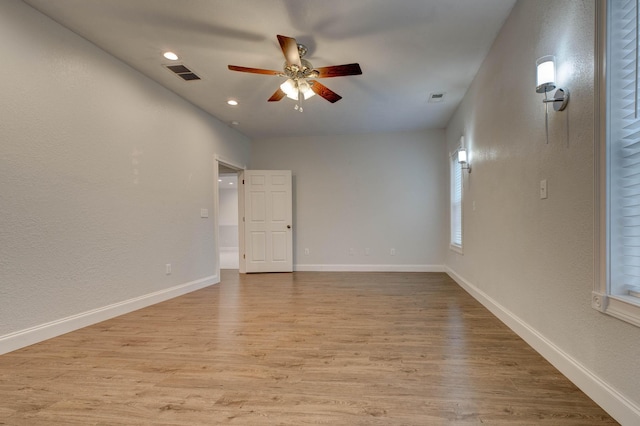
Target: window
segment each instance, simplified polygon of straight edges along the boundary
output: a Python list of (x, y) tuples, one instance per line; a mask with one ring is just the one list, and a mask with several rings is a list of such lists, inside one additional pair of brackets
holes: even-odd
[(451, 227), (450, 242), (450, 246), (452, 250), (462, 253), (462, 168), (457, 159), (457, 150), (451, 155), (450, 162), (451, 176), (450, 185), (451, 189), (450, 200), (450, 212), (451, 216), (450, 221)]
[(600, 207), (598, 218), (599, 271), (592, 299), (594, 308), (629, 322), (640, 326), (640, 73), (639, 0), (602, 2), (598, 19), (598, 85), (599, 101), (596, 108), (600, 117), (597, 121), (600, 150), (596, 173), (600, 182), (596, 196)]

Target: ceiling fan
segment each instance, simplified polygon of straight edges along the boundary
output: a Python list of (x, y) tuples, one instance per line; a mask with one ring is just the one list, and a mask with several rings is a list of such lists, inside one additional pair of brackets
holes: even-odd
[[(316, 94), (333, 103), (343, 98), (319, 82), (312, 79), (356, 75), (363, 74), (358, 63), (314, 68), (311, 63), (303, 58), (307, 52), (307, 48), (303, 44), (298, 44), (295, 38), (277, 35), (278, 40), (285, 58), (284, 71), (279, 71), (245, 67), (233, 65), (228, 65), (229, 70), (256, 74), (273, 75), (288, 78), (268, 100), (270, 102), (278, 101), (286, 96), (299, 102)], [(296, 103), (295, 109), (302, 112), (302, 107)]]

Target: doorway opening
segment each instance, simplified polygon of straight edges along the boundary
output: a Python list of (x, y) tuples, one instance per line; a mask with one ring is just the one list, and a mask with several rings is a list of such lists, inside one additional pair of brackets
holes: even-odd
[(215, 234), (218, 277), (221, 269), (239, 271), (240, 265), (240, 253), (243, 247), (240, 240), (239, 217), (239, 202), (238, 175), (245, 167), (240, 166), (216, 156), (214, 161), (215, 179), (214, 185), (215, 191)]
[[(238, 179), (237, 172), (231, 173), (219, 170), (218, 182), (219, 196), (219, 219), (218, 223), (220, 258), (220, 269), (239, 269), (239, 243), (238, 200)], [(224, 167), (220, 165), (220, 170)]]

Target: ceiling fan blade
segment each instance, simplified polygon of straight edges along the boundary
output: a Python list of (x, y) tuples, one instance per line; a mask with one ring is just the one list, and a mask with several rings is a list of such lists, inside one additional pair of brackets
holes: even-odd
[(314, 70), (319, 73), (318, 78), (323, 78), (344, 76), (355, 75), (361, 75), (362, 71), (358, 63), (354, 63), (350, 64), (322, 67)]
[(244, 72), (249, 73), (269, 75), (282, 75), (281, 71), (270, 70), (254, 68), (231, 65), (228, 65), (228, 69), (234, 71)]
[(311, 88), (315, 93), (329, 101), (329, 102), (334, 103), (343, 98), (342, 97), (329, 89), (327, 87), (316, 81), (312, 81)]
[(268, 99), (268, 102), (272, 102), (279, 101), (285, 97), (286, 95), (286, 93), (279, 88), (278, 88), (276, 92)]
[(277, 35), (278, 40), (288, 65), (296, 65), (300, 68), (302, 67), (300, 57), (298, 51), (297, 41), (293, 38), (280, 35)]

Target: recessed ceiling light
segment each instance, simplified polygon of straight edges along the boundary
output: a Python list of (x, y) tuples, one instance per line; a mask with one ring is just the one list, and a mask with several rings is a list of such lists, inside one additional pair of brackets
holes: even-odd
[(175, 61), (179, 59), (178, 55), (173, 52), (169, 51), (168, 51), (163, 54), (163, 55), (165, 58), (170, 60)]
[(218, 182), (222, 182), (222, 179), (218, 179)]
[(233, 182), (229, 182), (230, 185), (233, 185)]
[(238, 105), (238, 101), (234, 100), (235, 99), (231, 99), (227, 101), (227, 104), (232, 106), (236, 106)]
[(237, 121), (231, 121), (231, 123), (229, 123), (233, 126), (235, 126), (239, 125), (239, 122)]

